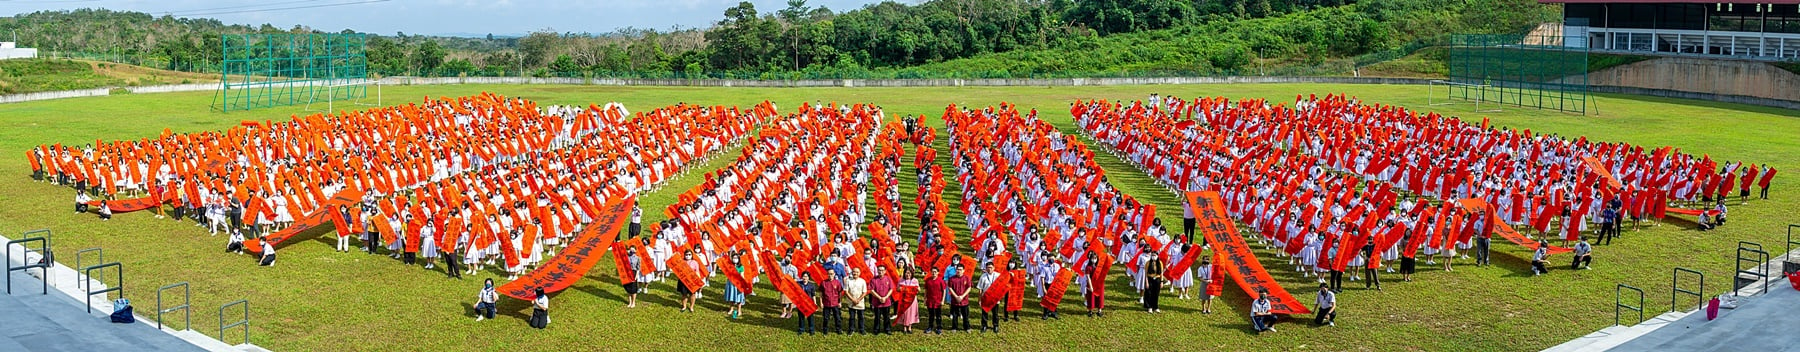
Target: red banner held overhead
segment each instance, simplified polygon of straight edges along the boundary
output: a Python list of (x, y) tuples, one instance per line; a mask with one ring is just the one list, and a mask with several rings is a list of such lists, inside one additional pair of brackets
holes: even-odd
[(1240, 288), (1253, 297), (1260, 291), (1268, 291), (1272, 307), (1272, 312), (1279, 314), (1307, 314), (1311, 312), (1276, 282), (1261, 265), (1249, 247), (1237, 233), (1235, 226), (1225, 215), (1224, 204), (1217, 192), (1206, 191), (1204, 192), (1189, 192), (1185, 195), (1194, 206), (1199, 229), (1212, 239), (1212, 244), (1219, 255), (1220, 259), (1215, 270), (1222, 270), (1236, 282)]
[(542, 288), (546, 293), (558, 292), (571, 286), (582, 278), (605, 254), (619, 234), (620, 230), (629, 218), (636, 196), (630, 196), (623, 199), (619, 199), (604, 207), (602, 211), (588, 227), (571, 239), (570, 246), (566, 247), (557, 255), (545, 261), (543, 265), (516, 280), (504, 284), (497, 288), (499, 292), (508, 296), (523, 300), (534, 299), (534, 289)]

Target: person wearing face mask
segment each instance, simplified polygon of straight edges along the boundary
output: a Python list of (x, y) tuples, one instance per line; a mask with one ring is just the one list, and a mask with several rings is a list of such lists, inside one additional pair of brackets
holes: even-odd
[(483, 289), (478, 293), (477, 302), (474, 307), (477, 313), (476, 321), (480, 321), (493, 318), (495, 314), (495, 304), (499, 296), (493, 281), (491, 278), (485, 280)]
[[(681, 311), (692, 312), (700, 288), (696, 287), (688, 287), (682, 280), (677, 280), (677, 291), (680, 296)], [(695, 258), (693, 250), (685, 250), (682, 262), (677, 265), (687, 265), (693, 273), (703, 273), (700, 263)]]
[(635, 248), (628, 248), (626, 252), (628, 267), (623, 269), (630, 276), (638, 279), (622, 285), (627, 295), (627, 303), (626, 308), (636, 308), (637, 296), (640, 292), (642, 282), (640, 270), (641, 266), (641, 260)]

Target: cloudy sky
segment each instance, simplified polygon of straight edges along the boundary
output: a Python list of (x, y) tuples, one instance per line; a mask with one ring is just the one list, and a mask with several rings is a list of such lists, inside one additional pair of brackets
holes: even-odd
[[(548, 28), (561, 32), (605, 32), (624, 27), (666, 29), (676, 25), (688, 28), (709, 26), (721, 18), (724, 10), (737, 4), (739, 0), (0, 0), (0, 17), (43, 10), (98, 8), (144, 12), (159, 16), (197, 17), (216, 18), (228, 24), (271, 24), (284, 29), (299, 24), (326, 31), (352, 30), (383, 34), (402, 32), (413, 34), (481, 35), (487, 33), (517, 35)], [(840, 12), (879, 2), (875, 0), (808, 0), (808, 7), (825, 6)], [(786, 6), (786, 0), (750, 0), (760, 13), (771, 13)], [(894, 0), (911, 4), (917, 0)]]

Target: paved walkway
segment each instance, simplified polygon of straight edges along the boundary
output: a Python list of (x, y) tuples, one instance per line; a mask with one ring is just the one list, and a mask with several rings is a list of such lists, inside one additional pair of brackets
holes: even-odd
[[(96, 311), (90, 314), (84, 307), (85, 303), (73, 299), (54, 290), (48, 294), (43, 294), (43, 282), (21, 270), (9, 273), (13, 286), (12, 295), (0, 290), (0, 351), (205, 351), (203, 349), (141, 322), (134, 324), (115, 324), (108, 321), (107, 312)], [(146, 309), (134, 303), (136, 309)]]

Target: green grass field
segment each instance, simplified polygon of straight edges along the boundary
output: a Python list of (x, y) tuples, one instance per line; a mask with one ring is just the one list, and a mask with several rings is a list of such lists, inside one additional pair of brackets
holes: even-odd
[[(183, 281), (192, 283), (195, 329), (216, 336), (218, 305), (247, 297), (254, 311), (250, 342), (276, 350), (637, 350), (677, 348), (705, 350), (815, 350), (873, 347), (885, 350), (1120, 350), (1128, 348), (1166, 350), (1538, 350), (1611, 325), (1614, 284), (1623, 283), (1645, 288), (1649, 313), (1668, 310), (1670, 269), (1680, 265), (1709, 274), (1708, 293), (1721, 293), (1728, 284), (1736, 241), (1753, 241), (1781, 251), (1786, 224), (1800, 222), (1794, 172), (1800, 172), (1800, 112), (1722, 104), (1637, 97), (1601, 96), (1598, 117), (1515, 108), (1474, 115), (1472, 105), (1427, 106), (1424, 86), (1269, 84), (1099, 87), (749, 89), (558, 86), (386, 86), (386, 104), (413, 102), (424, 97), (468, 95), (486, 91), (554, 104), (624, 103), (636, 112), (680, 102), (748, 106), (771, 99), (788, 112), (803, 101), (874, 102), (897, 114), (940, 115), (947, 104), (984, 106), (1007, 102), (1034, 109), (1068, 133), (1077, 132), (1066, 111), (1074, 99), (1140, 99), (1151, 93), (1187, 98), (1200, 96), (1263, 97), (1285, 103), (1298, 94), (1347, 93), (1367, 101), (1471, 117), (1490, 116), (1497, 125), (1652, 146), (1671, 145), (1719, 160), (1749, 160), (1782, 168), (1770, 200), (1734, 204), (1732, 222), (1721, 231), (1700, 233), (1675, 222), (1628, 233), (1616, 244), (1597, 248), (1594, 271), (1556, 270), (1544, 277), (1530, 277), (1524, 248), (1496, 242), (1495, 267), (1459, 266), (1453, 273), (1423, 267), (1410, 283), (1385, 274), (1385, 291), (1362, 290), (1359, 281), (1346, 283), (1338, 328), (1316, 328), (1284, 323), (1279, 333), (1257, 336), (1248, 329), (1246, 296), (1229, 286), (1216, 314), (1199, 315), (1197, 301), (1165, 298), (1166, 314), (1137, 313), (1122, 275), (1116, 275), (1108, 296), (1112, 314), (1100, 319), (1085, 318), (1074, 299), (1066, 301), (1063, 320), (1042, 323), (1030, 298), (1023, 323), (1004, 325), (1002, 335), (795, 337), (791, 320), (776, 320), (779, 310), (772, 286), (762, 284), (742, 320), (727, 319), (715, 285), (695, 313), (676, 311), (671, 281), (654, 285), (638, 309), (626, 309), (610, 260), (606, 260), (582, 282), (553, 298), (552, 326), (543, 332), (526, 327), (524, 302), (503, 300), (501, 320), (475, 323), (470, 303), (487, 273), (458, 280), (381, 256), (335, 253), (326, 239), (297, 242), (283, 249), (278, 267), (257, 267), (249, 257), (223, 253), (225, 241), (187, 223), (154, 219), (148, 214), (125, 214), (108, 223), (70, 212), (71, 190), (30, 180), (23, 152), (37, 144), (154, 138), (166, 127), (179, 131), (221, 130), (244, 120), (285, 119), (299, 107), (225, 114), (209, 112), (210, 92), (110, 96), (0, 105), (0, 232), (12, 237), (30, 229), (53, 228), (60, 259), (73, 266), (73, 251), (100, 246), (126, 270), (125, 296), (150, 313), (158, 286)], [(1101, 163), (1124, 192), (1172, 210), (1180, 201), (1127, 164), (1101, 152)], [(1317, 287), (1262, 250), (1265, 266), (1305, 303)], [(645, 209), (659, 209), (702, 179), (696, 171), (643, 198)], [(719, 168), (733, 158), (714, 158), (695, 170)], [(910, 177), (902, 177), (903, 199), (912, 199)], [(1163, 211), (1164, 222), (1179, 220), (1180, 212)], [(954, 184), (944, 199), (959, 201)], [(960, 225), (962, 213), (953, 213), (949, 222)], [(911, 223), (904, 237), (916, 237)]]

